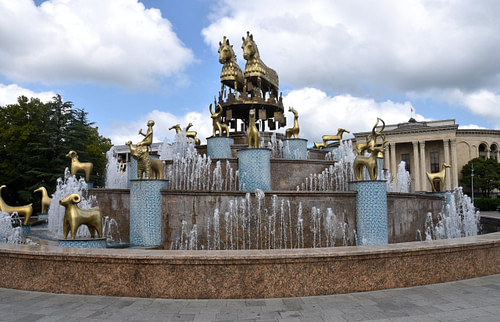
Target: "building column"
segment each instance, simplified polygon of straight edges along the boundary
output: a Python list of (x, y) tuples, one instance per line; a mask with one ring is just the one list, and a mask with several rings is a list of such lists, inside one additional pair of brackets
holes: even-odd
[(396, 178), (397, 173), (396, 154), (396, 143), (391, 143), (390, 146), (391, 149), (390, 154), (390, 159), (391, 157), (390, 164), (390, 168), (391, 176), (395, 178)]
[(491, 151), (490, 147), (487, 147), (486, 152), (486, 159), (489, 159), (490, 157), (490, 151)]
[(421, 186), (421, 190), (424, 191), (428, 191), (427, 187), (428, 185), (426, 184), (427, 180), (426, 173), (426, 160), (425, 145), (425, 141), (421, 141), (423, 142), (419, 142), (420, 148), (420, 168)]
[[(447, 191), (451, 190), (451, 184), (452, 180), (451, 173), (451, 168), (445, 168), (445, 182), (444, 189)], [(443, 140), (444, 154), (444, 163), (450, 164), (450, 156), (449, 143), (449, 139), (445, 139)]]
[(413, 190), (415, 191), (419, 191), (423, 190), (421, 187), (420, 179), (421, 179), (420, 171), (418, 147), (418, 141), (414, 141), (412, 142), (413, 148), (413, 162), (412, 169), (414, 181)]
[(456, 144), (456, 140), (452, 138), (451, 143), (451, 165), (452, 189), (453, 189), (458, 186), (458, 168), (457, 157)]
[(390, 155), (389, 146), (387, 146), (384, 150), (384, 169), (390, 170)]

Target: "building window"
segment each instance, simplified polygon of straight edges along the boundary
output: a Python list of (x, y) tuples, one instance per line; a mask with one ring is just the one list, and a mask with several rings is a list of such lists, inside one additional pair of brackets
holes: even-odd
[(410, 154), (408, 153), (404, 153), (402, 154), (401, 155), (401, 161), (404, 161), (405, 163), (405, 170), (410, 173)]
[(485, 160), (487, 159), (487, 151), (488, 149), (486, 145), (484, 144), (480, 144), (478, 149), (479, 151), (479, 157)]
[(430, 152), (430, 153), (431, 173), (435, 173), (440, 171), (439, 157), (439, 153), (437, 152)]

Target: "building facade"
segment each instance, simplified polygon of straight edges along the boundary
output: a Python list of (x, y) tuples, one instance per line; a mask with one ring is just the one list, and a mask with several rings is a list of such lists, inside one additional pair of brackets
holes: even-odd
[[(439, 172), (443, 170), (443, 163), (451, 164), (450, 168), (445, 169), (446, 176), (444, 190), (450, 190), (459, 185), (461, 177), (461, 168), (472, 159), (477, 157), (488, 158), (493, 158), (499, 161), (500, 130), (476, 129), (459, 129), (454, 119), (437, 121), (419, 122), (412, 119), (405, 123), (390, 125), (386, 125), (382, 133), (387, 141), (384, 159), (384, 169), (389, 170), (395, 176), (397, 168), (401, 161), (406, 161), (406, 168), (410, 173), (412, 181), (412, 192), (420, 191), (431, 192), (432, 188), (426, 174)], [(371, 132), (354, 133), (356, 143), (365, 142), (366, 138)]]

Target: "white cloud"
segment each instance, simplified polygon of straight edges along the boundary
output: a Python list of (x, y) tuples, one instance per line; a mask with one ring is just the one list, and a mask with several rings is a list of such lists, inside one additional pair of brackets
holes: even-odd
[(110, 127), (111, 130), (103, 135), (110, 138), (114, 145), (122, 145), (130, 139), (134, 144), (141, 141), (143, 137), (137, 134), (141, 128), (145, 134), (148, 120), (154, 120), (155, 124), (153, 128), (153, 142), (163, 142), (166, 137), (169, 141), (173, 141), (175, 136), (175, 130), (169, 130), (169, 128), (176, 124), (180, 124), (183, 129), (190, 123), (194, 124), (188, 131), (197, 131), (197, 138), (206, 143), (206, 138), (212, 135), (211, 117), (209, 113), (204, 114), (195, 112), (190, 112), (181, 116), (176, 116), (170, 113), (153, 110), (147, 114), (139, 117), (137, 121), (127, 122), (114, 122)]
[(96, 82), (128, 87), (139, 87), (143, 88), (158, 85), (158, 78), (174, 76), (195, 60), (192, 51), (185, 47), (173, 31), (171, 23), (163, 17), (158, 9), (145, 9), (144, 5), (136, 0), (49, 0), (37, 6), (30, 0), (0, 0), (0, 40), (2, 44), (0, 51), (0, 72), (10, 79), (19, 82), (39, 82), (51, 84), (73, 82)]
[(310, 86), (327, 89), (339, 93), (364, 94), (368, 91), (374, 97), (393, 91), (400, 92), (457, 88), (467, 92), (486, 87), (498, 87), (500, 83), (500, 60), (496, 57), (500, 49), (500, 20), (496, 18), (500, 12), (500, 2), (496, 1), (378, 1), (374, 3), (353, 0), (345, 1), (296, 1), (284, 0), (271, 2), (273, 10), (262, 9), (270, 7), (268, 0), (257, 0), (246, 3), (224, 0), (215, 8), (211, 17), (212, 23), (202, 31), (206, 41), (215, 51), (223, 35), (228, 36), (237, 53), (240, 65), (244, 66), (241, 51), (241, 38), (248, 30), (252, 32), (262, 58), (267, 65), (277, 70), (283, 83), (296, 87)]
[(16, 84), (12, 84), (6, 85), (0, 83), (0, 106), (4, 106), (10, 104), (16, 104), (19, 96), (25, 96), (29, 98), (35, 97), (40, 99), (41, 101), (46, 102), (50, 101), (56, 94), (50, 91), (40, 92), (35, 92), (29, 89), (23, 88)]
[(459, 125), (459, 129), (486, 129), (483, 127), (479, 126), (475, 124), (470, 124), (468, 125)]
[[(381, 102), (377, 102), (372, 99), (354, 97), (350, 95), (345, 95), (329, 96), (324, 92), (318, 89), (312, 88), (304, 88), (302, 89), (294, 90), (284, 97), (284, 103), (287, 111), (289, 106), (293, 106), (299, 113), (299, 120), (300, 132), (299, 137), (309, 139), (308, 145), (312, 145), (312, 141), (321, 142), (321, 136), (327, 134), (333, 135), (337, 133), (337, 128), (344, 128), (350, 131), (350, 135), (344, 137), (352, 137), (352, 133), (367, 131), (372, 128), (378, 117), (382, 118), (386, 124), (395, 124), (409, 121), (412, 106), (410, 102), (400, 103), (393, 102), (389, 100)], [(293, 113), (286, 112), (288, 128), (293, 124)], [(423, 116), (414, 113), (414, 118), (420, 121), (424, 120)]]

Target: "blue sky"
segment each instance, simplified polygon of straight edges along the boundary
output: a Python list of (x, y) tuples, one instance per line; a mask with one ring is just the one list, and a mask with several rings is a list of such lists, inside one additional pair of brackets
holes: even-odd
[[(190, 121), (202, 140), (211, 135), (211, 121), (208, 107), (220, 89), (218, 53), (218, 43), (226, 35), (234, 46), (240, 67), (244, 68), (240, 39), (249, 31), (253, 34), (264, 62), (278, 72), (286, 108), (292, 106), (299, 112), (300, 136), (309, 140), (309, 146), (324, 134), (334, 134), (340, 126), (353, 132), (369, 130), (379, 116), (389, 124), (408, 121), (412, 107), (417, 120), (455, 119), (462, 128), (485, 128), (500, 129), (500, 19), (500, 1), (326, 1), (261, 0), (249, 1), (71, 0), (32, 1), (28, 0), (0, 0), (0, 92), (0, 105), (14, 103), (18, 95), (36, 96), (46, 100), (57, 93), (89, 113), (89, 119), (99, 126), (100, 133), (111, 138), (114, 144), (123, 144), (126, 140), (139, 141), (138, 130), (145, 129), (148, 119), (155, 120), (155, 142), (175, 136), (168, 128), (179, 122), (184, 128)], [(286, 113), (291, 127), (292, 113)]]

